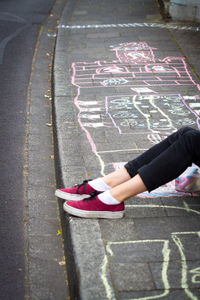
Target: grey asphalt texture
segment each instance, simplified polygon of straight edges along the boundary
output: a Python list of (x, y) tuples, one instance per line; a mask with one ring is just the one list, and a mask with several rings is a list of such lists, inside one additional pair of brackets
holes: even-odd
[[(199, 46), (200, 32), (197, 24), (186, 24), (175, 22), (164, 23), (156, 1), (109, 0), (111, 1), (68, 0), (59, 23), (54, 63), (54, 118), (57, 147), (57, 166), (58, 187), (69, 187), (86, 179), (96, 178), (113, 171), (129, 160), (135, 157), (180, 127), (188, 125), (198, 129), (200, 108), (199, 88), (200, 80), (200, 50)], [(126, 201), (126, 213), (124, 218), (119, 220), (95, 219), (82, 219), (65, 214), (62, 210), (62, 199), (58, 200), (60, 204), (67, 260), (68, 276), (72, 299), (92, 300), (97, 299), (200, 299), (200, 197), (196, 195), (176, 193), (173, 182), (149, 194), (139, 195)]]
[[(49, 66), (52, 62), (56, 33), (56, 25), (62, 11), (62, 1), (54, 5), (54, 0), (41, 1), (37, 0), (0, 1), (0, 152), (0, 239), (1, 243), (0, 250), (0, 299), (8, 300), (37, 299), (67, 299), (66, 275), (64, 263), (64, 255), (61, 235), (56, 235), (60, 229), (60, 221), (57, 203), (54, 196), (55, 186), (55, 173), (53, 156), (52, 133), (52, 127), (45, 125), (51, 122), (51, 103), (50, 99), (51, 85), (51, 71)], [(54, 16), (49, 16), (52, 11)]]

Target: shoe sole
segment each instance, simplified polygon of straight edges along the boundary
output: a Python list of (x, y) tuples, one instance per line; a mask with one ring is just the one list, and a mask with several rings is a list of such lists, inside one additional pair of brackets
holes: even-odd
[(88, 211), (82, 210), (69, 206), (65, 203), (64, 202), (63, 207), (64, 211), (70, 214), (78, 217), (87, 218), (99, 218), (114, 219), (123, 218), (125, 211), (114, 212), (106, 211)]
[(80, 195), (82, 194), (72, 194), (68, 193), (58, 190), (56, 190), (55, 195), (56, 196), (65, 200), (76, 201), (82, 200), (90, 197), (90, 195), (84, 194)]

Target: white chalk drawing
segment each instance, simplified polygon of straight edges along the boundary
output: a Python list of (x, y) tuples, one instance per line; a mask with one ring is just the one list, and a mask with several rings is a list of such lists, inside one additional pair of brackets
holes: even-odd
[(59, 24), (58, 28), (63, 29), (74, 30), (79, 29), (77, 30), (83, 29), (87, 29), (114, 28), (136, 28), (138, 27), (143, 28), (141, 27), (150, 28), (157, 28), (168, 29), (177, 30), (192, 31), (196, 31), (196, 32), (200, 31), (200, 27), (192, 26), (186, 26), (174, 25), (170, 25), (155, 23), (120, 23), (118, 24), (101, 24), (75, 25), (71, 25)]

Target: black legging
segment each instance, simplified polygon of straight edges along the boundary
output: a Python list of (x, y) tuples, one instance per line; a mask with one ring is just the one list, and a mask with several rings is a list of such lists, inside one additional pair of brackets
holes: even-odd
[(189, 127), (183, 127), (159, 143), (155, 145), (135, 159), (128, 162), (125, 166), (130, 176), (132, 177), (139, 173), (146, 187), (149, 192), (166, 183), (174, 179), (184, 172), (187, 167), (194, 163), (200, 167), (200, 131)]

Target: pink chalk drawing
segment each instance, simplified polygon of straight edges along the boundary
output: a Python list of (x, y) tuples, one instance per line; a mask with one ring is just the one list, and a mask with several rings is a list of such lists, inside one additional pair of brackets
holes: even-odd
[(143, 42), (138, 42), (140, 43), (123, 43), (119, 45), (113, 46), (111, 46), (111, 50), (116, 52), (116, 58), (117, 56), (119, 62), (122, 63), (136, 64), (140, 63), (144, 63), (155, 62), (155, 59), (153, 51), (153, 50), (157, 48), (153, 48), (149, 47), (147, 43)]
[[(151, 47), (145, 42), (132, 42), (111, 46), (109, 50), (114, 51), (117, 59), (109, 61), (77, 62), (72, 64), (72, 85), (76, 87), (77, 92), (74, 102), (78, 110), (78, 121), (81, 128), (85, 133), (92, 150), (100, 164), (100, 173), (103, 175), (124, 164), (122, 162), (133, 158), (147, 149), (152, 145), (159, 142), (168, 135), (185, 125), (194, 125), (196, 121), (196, 125), (200, 128), (200, 97), (198, 94), (200, 89), (200, 85), (194, 81), (186, 63), (184, 57), (174, 57), (156, 58), (154, 52), (155, 48)], [(178, 197), (183, 193), (177, 193), (174, 188), (174, 183), (164, 186), (147, 196), (154, 197), (178, 195)], [(107, 143), (100, 142), (98, 138), (102, 134), (107, 136)], [(112, 136), (119, 136), (118, 143), (112, 143)], [(121, 163), (118, 159), (120, 153)], [(146, 197), (146, 193), (140, 197)], [(113, 161), (109, 161), (111, 156)]]
[(111, 47), (111, 50), (116, 52), (117, 61), (105, 62), (107, 61), (97, 61), (91, 64), (86, 62), (73, 63), (72, 66), (73, 70), (72, 83), (78, 87), (85, 88), (124, 86), (129, 87), (154, 87), (162, 85), (169, 86), (189, 85), (196, 86), (199, 91), (199, 84), (196, 84), (188, 70), (184, 57), (168, 57), (156, 60), (154, 56), (153, 49), (156, 49), (148, 46), (144, 41), (140, 43), (132, 43), (122, 44), (118, 47)]

